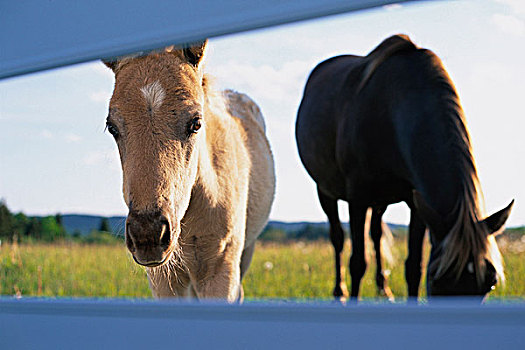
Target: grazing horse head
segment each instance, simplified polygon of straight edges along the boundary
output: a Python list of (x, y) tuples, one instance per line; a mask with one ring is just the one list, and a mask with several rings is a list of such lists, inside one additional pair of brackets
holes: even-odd
[(113, 136), (118, 146), (123, 172), (123, 195), (129, 210), (126, 226), (126, 244), (136, 262), (145, 266), (160, 266), (170, 259), (177, 246), (181, 229), (180, 224), (189, 204), (193, 186), (196, 180), (200, 144), (204, 143), (205, 131), (204, 105), (205, 97), (204, 79), (201, 65), (206, 45), (205, 41), (197, 45), (181, 49), (170, 48), (139, 57), (127, 57), (114, 61), (103, 62), (115, 72), (115, 84), (107, 119), (107, 129)]
[[(498, 281), (498, 276), (503, 280), (501, 257), (494, 241), (494, 234), (501, 230), (510, 214), (514, 200), (505, 208), (482, 220), (477, 220), (473, 222), (468, 222), (469, 215), (459, 215), (455, 224), (450, 217), (443, 217), (428, 204), (419, 192), (414, 191), (414, 205), (429, 228), (432, 242), (432, 247), (427, 275), (427, 294), (431, 296), (451, 296), (455, 295), (472, 296), (485, 296), (494, 288)], [(469, 210), (459, 210), (463, 213), (470, 212), (472, 215), (474, 207)], [(464, 249), (468, 245), (471, 249)]]

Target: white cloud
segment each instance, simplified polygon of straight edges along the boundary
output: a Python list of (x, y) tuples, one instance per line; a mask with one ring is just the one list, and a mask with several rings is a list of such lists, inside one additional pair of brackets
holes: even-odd
[(216, 77), (220, 86), (223, 87), (234, 88), (240, 91), (255, 95), (259, 98), (267, 99), (274, 102), (285, 101), (289, 101), (290, 97), (296, 98), (298, 92), (301, 93), (306, 78), (311, 68), (311, 64), (301, 61), (286, 62), (281, 68), (276, 68), (266, 64), (258, 66), (231, 61), (226, 64), (218, 65), (212, 71), (212, 75)]
[(82, 137), (76, 134), (72, 133), (69, 133), (65, 135), (64, 138), (68, 143), (73, 143), (80, 142), (82, 139)]
[(492, 84), (499, 84), (502, 86), (508, 86), (513, 78), (513, 74), (512, 68), (500, 62), (488, 61), (483, 62), (476, 62), (472, 64), (472, 72), (475, 76), (474, 81), (486, 83), (489, 82)]
[(256, 65), (234, 61), (230, 61), (226, 64), (219, 65), (210, 70), (211, 74), (217, 78), (217, 87), (233, 89), (248, 95), (260, 106), (267, 123), (269, 136), (276, 132), (280, 134), (287, 133), (292, 125), (303, 91), (306, 80), (315, 64), (304, 61), (295, 60), (281, 65)]
[(512, 15), (494, 14), (492, 17), (492, 21), (503, 33), (508, 34), (519, 36), (523, 36), (525, 33), (525, 22), (522, 20)]
[(107, 150), (96, 151), (90, 152), (85, 155), (81, 161), (86, 165), (98, 165), (103, 164), (108, 165), (112, 168), (118, 167), (118, 160), (119, 154), (113, 149), (105, 149)]
[(52, 132), (46, 129), (45, 129), (40, 132), (40, 137), (41, 137), (45, 139), (50, 139), (54, 138), (54, 136)]
[(92, 71), (98, 75), (113, 79), (114, 75), (112, 71), (101, 62), (92, 62), (89, 67)]
[(91, 100), (94, 102), (101, 103), (99, 102), (105, 103), (110, 100), (111, 96), (111, 91), (108, 92), (107, 90), (100, 90), (96, 92), (92, 92), (89, 96), (90, 100)]
[(280, 66), (260, 65), (253, 65), (233, 61), (210, 68), (210, 72), (217, 80), (217, 88), (230, 88), (246, 94), (252, 98), (261, 108), (268, 127), (268, 133), (270, 137), (275, 133), (287, 132), (292, 125), (302, 94), (307, 77), (315, 64), (296, 60), (284, 64)]
[(495, 0), (499, 3), (501, 3), (509, 7), (516, 14), (525, 14), (525, 1), (521, 0)]

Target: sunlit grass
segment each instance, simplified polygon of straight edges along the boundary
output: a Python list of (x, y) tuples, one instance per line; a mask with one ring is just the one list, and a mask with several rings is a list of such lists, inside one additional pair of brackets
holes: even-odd
[[(334, 260), (333, 249), (330, 243), (325, 241), (316, 242), (297, 242), (285, 244), (268, 243), (259, 245), (248, 274), (245, 279), (244, 284), (245, 293), (247, 298), (270, 298), (331, 299), (334, 282)], [(394, 264), (390, 265), (385, 263), (384, 270), (387, 277), (389, 286), (396, 297), (406, 297), (406, 285), (404, 277), (404, 260), (406, 256), (406, 243), (404, 239), (397, 239), (392, 249)], [(371, 252), (368, 257), (368, 268), (362, 281), (360, 291), (363, 298), (378, 298), (375, 282), (376, 265), (374, 256)], [(344, 265), (346, 272), (347, 285), (350, 287), (348, 271), (348, 264), (351, 248), (348, 240), (344, 249)], [(424, 289), (422, 284), (421, 292), (424, 296)], [(366, 247), (371, 251), (371, 247)]]
[(150, 293), (144, 270), (134, 263), (127, 254), (124, 246), (114, 245), (44, 244), (32, 245), (3, 245), (0, 250), (0, 294), (7, 295), (45, 296), (62, 297), (68, 296), (75, 297), (149, 297)]
[[(3, 244), (0, 248), (0, 295), (7, 295), (59, 297), (131, 297), (150, 298), (151, 294), (144, 269), (133, 262), (123, 245), (85, 245), (65, 244), (42, 244), (20, 245)], [(320, 242), (268, 243), (259, 243), (250, 269), (244, 281), (245, 299), (274, 298), (299, 299), (330, 299), (334, 281), (333, 252), (329, 242)], [(492, 298), (525, 298), (525, 240), (519, 238), (510, 240), (504, 237), (500, 242), (506, 265), (507, 284), (504, 288), (500, 286), (492, 293)], [(404, 260), (406, 256), (406, 243), (404, 238), (396, 238), (393, 250), (395, 266), (386, 266), (390, 286), (398, 301), (406, 297), (406, 284), (404, 278)], [(365, 298), (377, 298), (374, 275), (376, 270), (373, 256), (369, 256), (368, 269), (361, 286), (361, 295)], [(347, 242), (344, 261), (347, 266), (350, 248)], [(421, 296), (425, 295), (423, 282), (421, 288)]]

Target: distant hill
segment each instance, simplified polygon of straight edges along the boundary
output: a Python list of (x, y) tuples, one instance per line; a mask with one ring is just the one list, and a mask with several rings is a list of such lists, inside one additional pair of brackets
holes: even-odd
[[(296, 233), (303, 230), (308, 226), (312, 227), (315, 229), (322, 229), (328, 232), (329, 228), (329, 222), (308, 222), (304, 221), (300, 222), (289, 222), (273, 221), (269, 221), (267, 225), (267, 229), (283, 230), (288, 233)], [(405, 234), (408, 228), (406, 225), (387, 223), (391, 231), (395, 234)], [(349, 222), (343, 222), (342, 224), (344, 229), (347, 230), (349, 229)]]
[[(93, 230), (97, 230), (100, 226), (103, 216), (71, 214), (62, 215), (62, 221), (65, 228), (68, 233), (71, 234), (78, 232), (83, 235), (86, 235)], [(285, 231), (288, 233), (295, 233), (305, 229), (306, 226), (311, 226), (314, 228), (321, 228), (325, 230), (329, 230), (329, 226), (327, 222), (292, 222), (270, 221), (267, 228)], [(107, 218), (113, 233), (120, 235), (124, 235), (126, 216), (114, 216)], [(390, 224), (389, 222), (389, 226), (392, 231), (405, 230), (408, 228), (404, 225)], [(343, 223), (344, 228), (348, 228), (348, 223)]]
[[(100, 216), (71, 214), (62, 215), (62, 222), (64, 227), (69, 234), (74, 234), (72, 233), (78, 232), (83, 235), (87, 235), (93, 230), (99, 229), (101, 222), (104, 217)], [(109, 222), (112, 232), (118, 235), (124, 235), (126, 216), (114, 216), (107, 218)]]

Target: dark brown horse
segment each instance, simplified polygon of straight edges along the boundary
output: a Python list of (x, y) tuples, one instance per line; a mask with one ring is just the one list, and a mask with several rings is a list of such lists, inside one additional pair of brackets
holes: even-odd
[(367, 208), (373, 207), (376, 226), (388, 204), (404, 201), (410, 206), (409, 250), (406, 273), (410, 296), (417, 296), (421, 273), (421, 251), (425, 228), (429, 229), (432, 248), (427, 273), (427, 291), (429, 295), (486, 295), (503, 275), (501, 257), (492, 234), (503, 227), (513, 204), (483, 220), (479, 204), (480, 191), (478, 178), (464, 117), (457, 93), (439, 58), (431, 51), (419, 48), (405, 35), (396, 35), (385, 40), (366, 57), (346, 55), (331, 58), (319, 64), (310, 75), (298, 113), (296, 125), (296, 136), (300, 157), (309, 174), (317, 183), (320, 202), (329, 219), (336, 260), (336, 284), (333, 296), (340, 297), (344, 290), (344, 279), (341, 273), (340, 258), (344, 238), (337, 212), (336, 200), (346, 200), (349, 204), (352, 253), (350, 261), (351, 297), (358, 298), (360, 282), (366, 269), (364, 246), (364, 225)]

